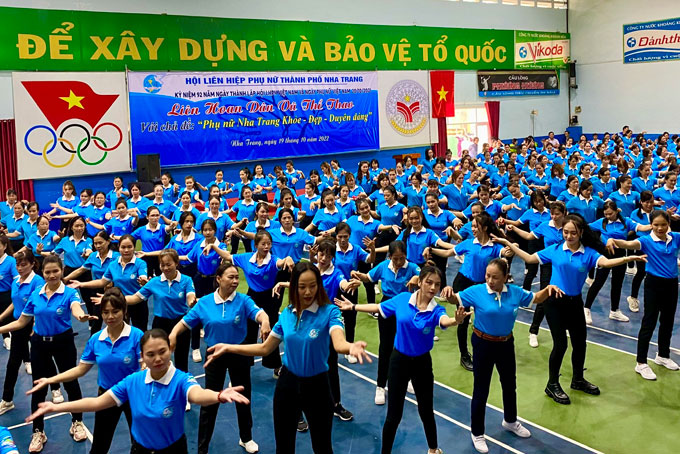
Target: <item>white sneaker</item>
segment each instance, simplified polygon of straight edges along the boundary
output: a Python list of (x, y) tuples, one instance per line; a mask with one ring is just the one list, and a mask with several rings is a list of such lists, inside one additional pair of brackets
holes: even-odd
[(187, 401), (187, 403), (185, 407), (185, 412), (189, 412), (191, 410), (191, 406), (190, 402)]
[(484, 454), (489, 452), (487, 444), (483, 435), (481, 436), (475, 436), (471, 433), (471, 437), (474, 447), (478, 452)]
[(503, 420), (502, 427), (506, 430), (513, 433), (519, 437), (524, 438), (529, 438), (531, 435), (530, 431), (523, 426), (519, 421), (513, 423), (509, 423)]
[(82, 421), (74, 421), (72, 425), (69, 430), (69, 434), (73, 437), (73, 440), (77, 442), (81, 442), (87, 439), (87, 435), (86, 432), (85, 427)]
[(358, 362), (357, 358), (351, 355), (345, 355), (345, 359), (351, 364), (355, 364)]
[(1, 400), (0, 403), (0, 415), (1, 415), (15, 408), (15, 406), (12, 401), (8, 402)]
[(640, 364), (638, 363), (635, 367), (635, 371), (643, 377), (644, 379), (649, 380), (656, 380), (657, 377), (648, 364)]
[(204, 336), (205, 332), (204, 329), (200, 329), (200, 338), (204, 338)]
[(381, 293), (380, 286), (377, 284), (375, 284), (374, 287), (375, 294), (377, 295)]
[(620, 309), (615, 311), (610, 311), (609, 315), (609, 319), (618, 321), (623, 322), (629, 322), (629, 317), (628, 317), (622, 313)]
[(590, 287), (593, 284), (594, 280), (593, 278), (588, 277), (587, 279), (586, 277), (585, 284)]
[(11, 339), (9, 336), (7, 339), (6, 337), (3, 341), (4, 348), (7, 350), (10, 350), (11, 346)]
[(245, 449), (247, 453), (255, 453), (259, 451), (259, 447), (257, 443), (252, 440), (249, 441), (245, 443), (240, 440), (239, 441), (239, 445)]
[(32, 375), (32, 367), (30, 362), (27, 362), (23, 365), (25, 365), (25, 370), (28, 375)]
[(385, 405), (386, 401), (386, 393), (385, 388), (379, 387), (377, 387), (376, 390), (374, 402), (375, 402), (375, 405)]
[(409, 381), (407, 387), (407, 392), (411, 394), (415, 394), (415, 392), (411, 381)]
[(657, 352), (656, 358), (655, 356), (654, 362), (659, 365), (663, 366), (670, 370), (675, 371), (679, 370), (680, 368), (676, 362), (669, 358), (666, 358), (660, 357)]
[(62, 403), (64, 402), (64, 398), (60, 389), (58, 389), (52, 391), (52, 402), (56, 404)]
[(591, 310), (587, 308), (584, 308), (584, 312), (586, 324), (591, 325), (592, 325), (592, 321)]
[(628, 295), (627, 300), (630, 311), (635, 313), (639, 312), (639, 308), (640, 304), (639, 299)]
[(634, 266), (630, 267), (627, 266), (626, 269), (626, 274), (631, 275), (635, 275), (637, 272), (637, 268), (635, 264)]
[(198, 363), (202, 361), (202, 356), (200, 350), (201, 349), (194, 349), (192, 353), (192, 361)]
[(441, 339), (439, 337), (435, 335), (433, 338), (433, 341), (437, 342), (438, 341)]
[(31, 437), (31, 441), (29, 447), (29, 453), (38, 453), (42, 451), (45, 443), (47, 442), (47, 437), (44, 431), (36, 430)]
[(529, 336), (529, 343), (530, 347), (535, 348), (536, 348), (539, 346), (537, 333), (535, 334), (530, 333)]

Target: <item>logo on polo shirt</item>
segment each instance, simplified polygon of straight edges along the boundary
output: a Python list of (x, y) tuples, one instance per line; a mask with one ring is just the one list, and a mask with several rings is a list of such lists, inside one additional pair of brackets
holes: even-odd
[(170, 406), (164, 409), (162, 413), (162, 417), (167, 419), (173, 416), (174, 412), (173, 408)]
[(319, 331), (315, 329), (311, 329), (309, 332), (309, 337), (313, 339), (317, 338), (319, 334)]
[(262, 276), (263, 280), (268, 280), (269, 278), (269, 276), (268, 275), (264, 275)]
[(131, 356), (128, 355), (123, 358), (124, 365), (125, 364), (129, 364), (133, 361), (132, 360)]
[(422, 330), (423, 334), (427, 334), (426, 335), (430, 333), (431, 331), (431, 327), (426, 327)]
[(585, 273), (583, 272), (589, 271), (583, 266), (582, 266), (578, 268), (578, 271), (581, 273)]
[(241, 319), (240, 315), (236, 315), (234, 319), (234, 324), (236, 324), (240, 323)]
[(216, 260), (212, 260), (212, 265), (216, 265), (218, 264), (218, 260), (214, 259)]
[(134, 273), (130, 275), (130, 279), (135, 279), (136, 277), (136, 276)]
[(56, 309), (56, 313), (59, 315), (62, 315), (64, 311), (64, 308), (63, 307), (59, 307)]
[(179, 291), (181, 292), (178, 293), (178, 297), (182, 298), (183, 296), (184, 298), (184, 292)]

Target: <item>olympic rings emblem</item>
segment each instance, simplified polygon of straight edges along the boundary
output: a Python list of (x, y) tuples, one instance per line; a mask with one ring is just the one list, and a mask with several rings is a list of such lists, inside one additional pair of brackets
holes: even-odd
[[(28, 129), (24, 137), (24, 144), (27, 150), (33, 155), (42, 156), (45, 162), (52, 168), (64, 168), (71, 164), (77, 156), (82, 163), (89, 166), (95, 166), (101, 164), (108, 157), (108, 152), (116, 149), (122, 142), (123, 138), (123, 134), (121, 130), (116, 124), (109, 122), (97, 124), (92, 133), (83, 125), (76, 123), (72, 123), (65, 126), (57, 137), (57, 132), (48, 126), (44, 125), (36, 125)], [(42, 151), (34, 150), (29, 144), (29, 135), (33, 132), (42, 129), (48, 131), (52, 137), (44, 145)], [(104, 127), (113, 127), (118, 134), (118, 139), (114, 145), (109, 147), (103, 138), (97, 136), (97, 133)], [(70, 155), (66, 162), (60, 164), (53, 161), (47, 156), (56, 149), (57, 144)], [(82, 129), (85, 135), (76, 146), (69, 140), (64, 138), (64, 134), (71, 128)], [(95, 160), (86, 159), (83, 155), (85, 150), (93, 143), (96, 148), (104, 152), (100, 158)]]

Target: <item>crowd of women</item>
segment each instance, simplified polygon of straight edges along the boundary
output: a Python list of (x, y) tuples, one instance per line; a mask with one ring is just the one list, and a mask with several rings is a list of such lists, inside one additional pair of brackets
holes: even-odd
[[(524, 438), (531, 434), (517, 419), (513, 326), (520, 306), (536, 305), (528, 342), (537, 348), (539, 327), (545, 316), (553, 339), (545, 393), (560, 405), (571, 403), (558, 378), (569, 337), (572, 347), (571, 389), (598, 396), (600, 388), (584, 378), (587, 325), (592, 323), (591, 308), (611, 273), (610, 319), (623, 323), (640, 310), (639, 289), (644, 281), (644, 300), (635, 371), (647, 380), (657, 379), (647, 360), (650, 341), (659, 321), (657, 365), (673, 370), (680, 369), (670, 357), (670, 344), (677, 301), (680, 216), (676, 158), (680, 138), (664, 134), (652, 140), (625, 127), (619, 134), (560, 142), (554, 138), (485, 144), (474, 160), (470, 155), (437, 157), (429, 148), (416, 166), (409, 157), (386, 169), (377, 160), (359, 162), (355, 173), (332, 160), (305, 175), (290, 161), (267, 174), (261, 164), (239, 171), (239, 182), (227, 182), (220, 169), (206, 186), (187, 175), (182, 188), (166, 173), (147, 195), (140, 184), (114, 178), (112, 190), (76, 189), (70, 181), (63, 183), (63, 195), (46, 210), (9, 190), (1, 208), (0, 261), (0, 332), (9, 351), (0, 415), (14, 409), (14, 391), (22, 361), (36, 384), (30, 391), (33, 429), (29, 452), (40, 452), (47, 441), (43, 417), (47, 412), (71, 412), (70, 434), (76, 442), (87, 438), (81, 412), (96, 412), (91, 453), (108, 453), (121, 412), (127, 417), (133, 453), (187, 453), (183, 411), (200, 404), (198, 453), (208, 453), (220, 403), (235, 402), (240, 444), (247, 452), (257, 452), (250, 406), (252, 356), (259, 356), (277, 380), (273, 398), (274, 430), (277, 453), (294, 453), (296, 432), (309, 430), (314, 453), (332, 453), (331, 429), (334, 416), (348, 422), (354, 415), (342, 405), (337, 354), (351, 363), (370, 361), (365, 342), (355, 339), (356, 311), (377, 317), (379, 336), (376, 405), (388, 405), (382, 436), (382, 453), (392, 452), (407, 391), (415, 393), (430, 453), (439, 453), (433, 407), (432, 351), (438, 328), (456, 327), (461, 366), (474, 374), (471, 419), (472, 442), (479, 452), (486, 452), (484, 414), (494, 365), (503, 389), (504, 429)], [(98, 397), (83, 398), (78, 382), (97, 364)], [(89, 323), (90, 337), (78, 361), (73, 323)], [(205, 387), (201, 387), (188, 372), (189, 361), (205, 362)], [(634, 275), (626, 315), (619, 304), (626, 272)], [(522, 286), (516, 286), (509, 268), (516, 257), (526, 263)], [(445, 278), (451, 255), (462, 264), (451, 283)], [(246, 280), (247, 294), (237, 291), (241, 276)], [(533, 281), (540, 272), (539, 291), (531, 293)], [(63, 383), (69, 402), (60, 397), (59, 383)], [(359, 288), (363, 286), (366, 304), (359, 304)], [(53, 402), (44, 402), (51, 386)]]

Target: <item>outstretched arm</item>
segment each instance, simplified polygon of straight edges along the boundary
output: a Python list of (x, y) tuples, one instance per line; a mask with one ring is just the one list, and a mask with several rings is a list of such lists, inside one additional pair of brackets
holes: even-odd
[(44, 402), (39, 404), (38, 410), (26, 418), (26, 422), (30, 422), (38, 417), (49, 413), (64, 412), (71, 412), (75, 413), (86, 412), (95, 412), (116, 406), (116, 402), (109, 392), (107, 392), (95, 398), (85, 398), (74, 401), (57, 404), (50, 402)]

